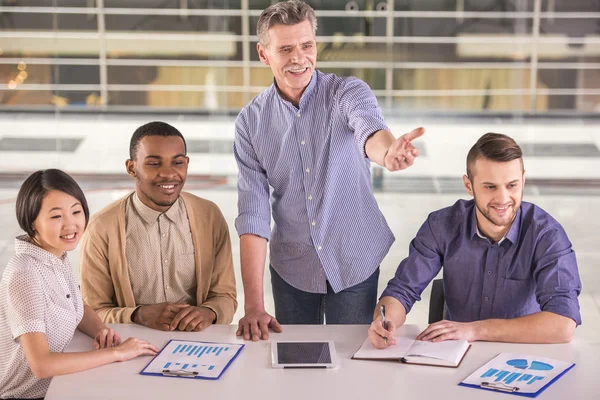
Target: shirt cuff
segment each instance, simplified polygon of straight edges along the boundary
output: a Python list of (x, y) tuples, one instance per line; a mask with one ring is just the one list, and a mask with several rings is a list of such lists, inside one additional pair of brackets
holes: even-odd
[(554, 297), (549, 301), (542, 307), (542, 311), (551, 312), (571, 319), (575, 321), (577, 326), (581, 325), (582, 322), (579, 307), (578, 301), (570, 298)]
[(412, 308), (415, 302), (411, 303), (400, 294), (396, 293), (392, 290), (386, 288), (379, 299), (380, 299), (387, 296), (392, 297), (399, 301), (403, 306), (405, 309), (405, 313), (408, 314)]
[(391, 132), (390, 128), (386, 125), (376, 118), (371, 119), (373, 120), (363, 121), (365, 126), (361, 126), (361, 131), (356, 134), (358, 145), (361, 150), (364, 157), (368, 158), (365, 147), (367, 141), (370, 137), (376, 133), (381, 130), (386, 130)]
[(20, 336), (24, 334), (37, 332), (46, 334), (45, 322), (41, 320), (30, 320), (32, 321), (27, 321), (20, 325), (12, 329), (12, 335), (15, 340)]
[(245, 234), (253, 234), (265, 238), (266, 240), (270, 240), (271, 232), (270, 225), (270, 221), (265, 221), (264, 218), (257, 215), (244, 214), (239, 216), (238, 217), (235, 222), (235, 226), (239, 237)]

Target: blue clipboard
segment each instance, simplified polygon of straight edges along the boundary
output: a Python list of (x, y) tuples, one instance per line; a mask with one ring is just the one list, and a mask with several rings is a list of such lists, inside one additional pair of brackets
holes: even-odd
[[(239, 355), (245, 346), (243, 343), (229, 343), (198, 341), (180, 340), (171, 339), (159, 352), (144, 368), (139, 374), (143, 375), (191, 379), (219, 380), (224, 373)], [(204, 365), (198, 360), (195, 365), (192, 360), (179, 362), (167, 360), (163, 367), (157, 366), (163, 364), (166, 352), (162, 353), (172, 345), (177, 345), (172, 354), (176, 354), (179, 357), (195, 357), (199, 359), (202, 355), (209, 359), (215, 353), (218, 358), (223, 350), (227, 353), (231, 347), (236, 347), (227, 355), (227, 360), (225, 364), (216, 369), (216, 365)], [(204, 372), (202, 367), (206, 367), (208, 373)], [(218, 374), (212, 373), (214, 367)], [(193, 366), (202, 368), (191, 368)], [(156, 362), (158, 365), (151, 365)]]
[(577, 364), (573, 364), (567, 368), (561, 373), (555, 377), (536, 392), (532, 393), (525, 393), (517, 391), (511, 391), (507, 390), (488, 387), (483, 387), (478, 385), (468, 384), (462, 382), (457, 385), (461, 386), (478, 389), (503, 393), (524, 397), (535, 398), (549, 387), (565, 374), (573, 368)]

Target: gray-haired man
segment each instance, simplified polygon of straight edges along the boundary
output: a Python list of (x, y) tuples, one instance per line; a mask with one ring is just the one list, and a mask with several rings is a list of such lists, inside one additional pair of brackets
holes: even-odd
[[(264, 10), (259, 19), (257, 30), (259, 41), (257, 48), (261, 61), (271, 67), (275, 82), (243, 109), (237, 118), (234, 151), (239, 169), (237, 230), (240, 237), (241, 264), (245, 296), (245, 315), (239, 322), (238, 335), (255, 340), (268, 339), (268, 328), (282, 330), (277, 320), (265, 312), (263, 282), (267, 243), (270, 239), (271, 278), (277, 319), (282, 323), (305, 324), (334, 323), (370, 323), (377, 296), (379, 265), (395, 239), (377, 205), (370, 184), (370, 160), (393, 171), (410, 167), (419, 152), (410, 142), (424, 133), (422, 127), (396, 140), (386, 125), (374, 95), (365, 83), (353, 77), (345, 78), (315, 71), (317, 21), (313, 9), (302, 1), (293, 0), (275, 4)], [(271, 208), (274, 225), (272, 233), (270, 228)]]

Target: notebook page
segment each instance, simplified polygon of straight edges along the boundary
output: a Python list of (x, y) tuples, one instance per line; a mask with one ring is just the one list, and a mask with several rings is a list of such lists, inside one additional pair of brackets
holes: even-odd
[(416, 357), (414, 356), (433, 358), (443, 360), (456, 364), (460, 361), (464, 353), (468, 348), (468, 341), (464, 340), (451, 340), (440, 342), (435, 342), (415, 340), (411, 348), (407, 350), (406, 357)]
[(371, 343), (368, 337), (364, 342), (359, 350), (354, 354), (353, 358), (360, 359), (396, 359), (398, 360), (405, 355), (408, 350), (416, 340), (397, 335), (395, 337), (396, 341), (396, 345), (393, 345), (385, 349), (376, 349)]

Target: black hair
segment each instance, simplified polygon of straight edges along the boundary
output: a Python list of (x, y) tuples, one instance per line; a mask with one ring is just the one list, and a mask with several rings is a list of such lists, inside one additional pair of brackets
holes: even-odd
[(173, 136), (180, 137), (184, 144), (184, 151), (187, 155), (187, 147), (186, 142), (182, 134), (174, 127), (164, 122), (158, 121), (154, 121), (143, 125), (136, 129), (131, 139), (130, 144), (129, 155), (131, 160), (135, 160), (140, 141), (147, 136), (159, 136), (166, 137)]
[(89, 220), (89, 208), (84, 194), (81, 188), (71, 176), (60, 170), (56, 169), (49, 169), (36, 171), (27, 178), (21, 186), (17, 196), (16, 205), (16, 214), (19, 225), (23, 231), (28, 234), (30, 238), (34, 238), (35, 234), (33, 223), (37, 218), (41, 209), (43, 200), (50, 191), (55, 190), (68, 194), (78, 200), (82, 207), (85, 215), (86, 227)]

